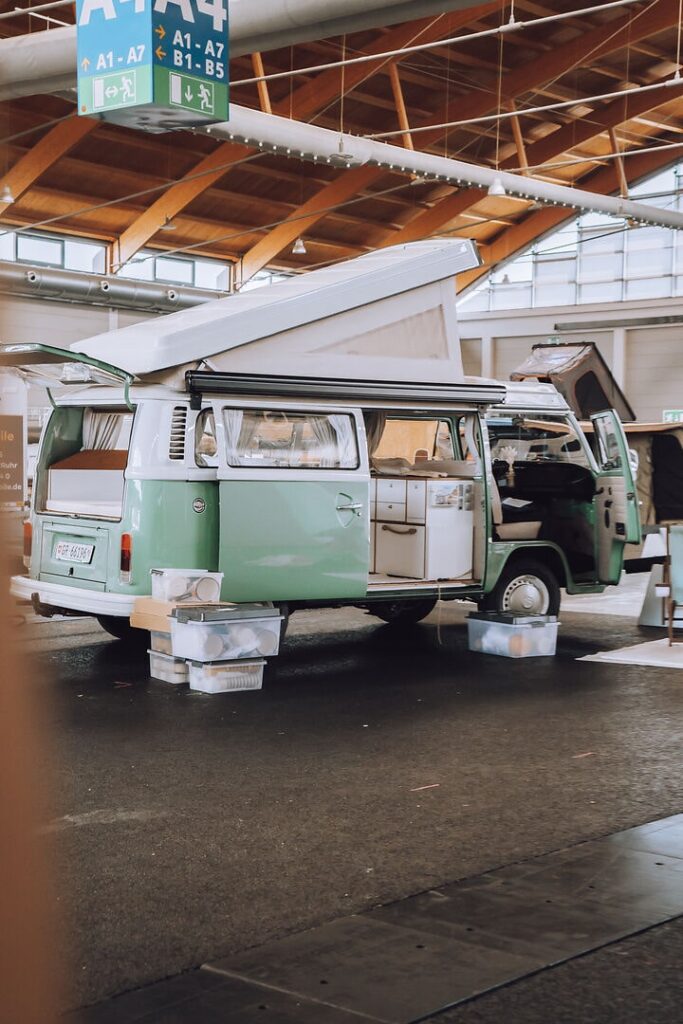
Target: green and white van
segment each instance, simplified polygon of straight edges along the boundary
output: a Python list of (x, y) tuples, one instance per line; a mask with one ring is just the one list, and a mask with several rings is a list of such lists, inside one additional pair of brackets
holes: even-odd
[(95, 615), (115, 635), (124, 635), (136, 597), (150, 593), (150, 569), (173, 567), (222, 571), (224, 601), (273, 603), (287, 612), (306, 607), (357, 605), (390, 622), (419, 621), (439, 600), (473, 599), (481, 605), (526, 614), (557, 614), (561, 586), (571, 593), (596, 592), (620, 580), (625, 544), (640, 541), (638, 508), (623, 429), (613, 411), (594, 416), (593, 449), (553, 385), (503, 383), (463, 376), (455, 320), (453, 276), (477, 261), (471, 242), (456, 241), (416, 243), (94, 338), (63, 351), (42, 344), (5, 347), (0, 363), (48, 386), (55, 407), (41, 438), (26, 549), (27, 574), (12, 579), (12, 592), (46, 614), (62, 611)]

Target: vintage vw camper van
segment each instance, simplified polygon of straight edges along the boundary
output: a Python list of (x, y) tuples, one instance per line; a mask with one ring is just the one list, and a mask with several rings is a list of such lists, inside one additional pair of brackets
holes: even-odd
[(287, 611), (314, 606), (357, 605), (388, 622), (417, 622), (441, 599), (471, 599), (483, 605), (525, 614), (557, 613), (561, 586), (571, 593), (594, 592), (620, 579), (625, 543), (640, 540), (640, 524), (625, 440), (617, 415), (609, 411), (595, 415), (594, 450), (552, 384), (502, 383), (463, 376), (455, 317), (453, 275), (476, 264), (476, 253), (468, 240), (440, 240), (389, 249), (275, 285), (99, 336), (63, 351), (42, 344), (5, 347), (0, 363), (48, 386), (55, 407), (42, 436), (26, 542), (27, 575), (13, 578), (12, 592), (46, 614), (62, 611), (93, 614), (115, 635), (125, 635), (135, 598), (149, 593), (151, 568), (200, 568), (224, 572), (222, 599), (237, 602), (272, 602)]

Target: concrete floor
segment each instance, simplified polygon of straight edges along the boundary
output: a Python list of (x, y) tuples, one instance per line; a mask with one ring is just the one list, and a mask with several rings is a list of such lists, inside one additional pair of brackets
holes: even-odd
[(422, 625), (396, 632), (356, 609), (293, 615), (283, 654), (268, 667), (263, 691), (208, 697), (149, 681), (145, 658), (108, 639), (91, 620), (28, 621), (20, 627), (39, 671), (52, 744), (40, 767), (53, 795), (45, 832), (56, 857), (71, 979), (67, 1005), (78, 1006), (182, 971), (213, 958), (442, 883), (681, 811), (680, 743), (683, 676), (675, 671), (576, 662), (582, 655), (657, 637), (659, 631), (638, 629), (633, 618), (564, 612), (557, 658), (513, 661), (468, 653), (463, 605), (444, 604)]

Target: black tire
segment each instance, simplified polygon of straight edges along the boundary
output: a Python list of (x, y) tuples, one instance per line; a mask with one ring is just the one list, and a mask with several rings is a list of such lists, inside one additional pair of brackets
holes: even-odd
[(485, 597), (481, 604), (482, 610), (523, 615), (545, 615), (558, 616), (561, 599), (560, 585), (552, 570), (542, 563), (532, 559), (520, 558), (508, 563), (505, 567), (493, 591)]
[(373, 603), (368, 610), (373, 615), (392, 625), (405, 625), (414, 624), (424, 619), (432, 612), (436, 605), (436, 599), (424, 599), (422, 600), (411, 600), (379, 602)]
[(98, 622), (102, 627), (106, 631), (114, 638), (124, 641), (132, 646), (140, 646), (144, 645), (149, 646), (150, 635), (148, 631), (132, 627), (128, 618), (121, 616), (96, 616)]

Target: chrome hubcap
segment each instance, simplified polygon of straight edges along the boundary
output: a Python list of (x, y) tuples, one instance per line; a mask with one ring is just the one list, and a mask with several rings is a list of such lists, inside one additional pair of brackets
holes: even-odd
[(533, 575), (523, 575), (511, 580), (504, 592), (502, 602), (502, 611), (523, 615), (542, 615), (547, 614), (550, 602), (550, 596), (547, 586), (540, 578)]

